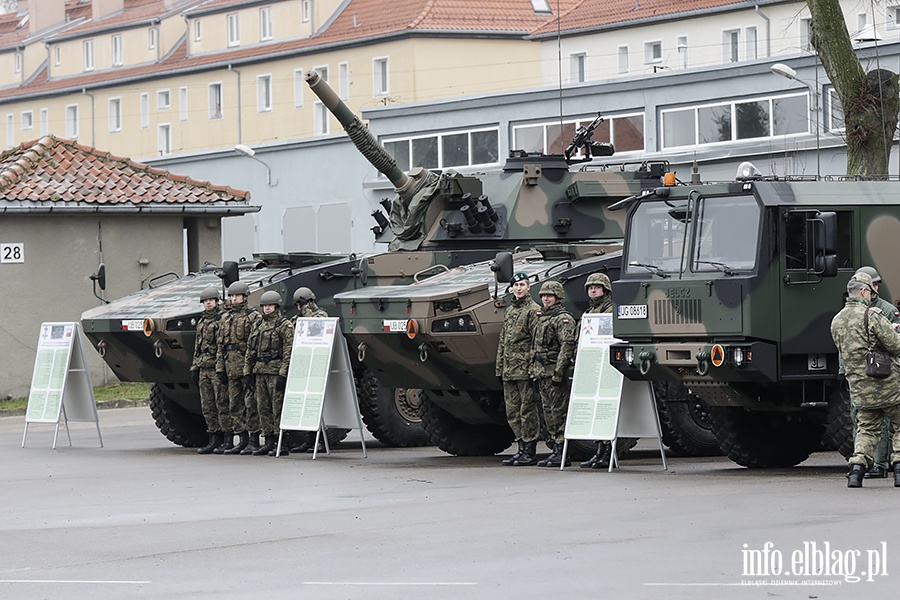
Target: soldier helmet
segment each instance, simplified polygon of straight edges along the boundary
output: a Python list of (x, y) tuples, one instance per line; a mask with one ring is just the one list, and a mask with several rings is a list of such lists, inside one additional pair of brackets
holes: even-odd
[(260, 305), (272, 305), (281, 306), (282, 302), (282, 298), (278, 292), (273, 290), (265, 291), (260, 298)]
[(216, 288), (212, 286), (209, 286), (202, 291), (200, 295), (200, 300), (201, 302), (212, 299), (217, 300), (219, 299), (218, 292)]
[(850, 282), (855, 281), (864, 284), (869, 290), (874, 292), (873, 285), (873, 279), (869, 274), (864, 272), (858, 271), (851, 277)]
[(880, 283), (882, 280), (879, 274), (876, 269), (870, 266), (863, 266), (858, 269), (856, 273), (864, 273), (870, 276), (872, 283)]
[(608, 293), (612, 292), (610, 280), (608, 276), (602, 273), (593, 273), (586, 278), (585, 287), (586, 291), (591, 285), (598, 285), (604, 288)]
[(315, 295), (310, 288), (306, 287), (300, 287), (294, 292), (293, 296), (293, 300), (294, 304), (302, 302), (305, 303), (311, 300), (315, 300), (316, 299)]
[(529, 279), (528, 273), (523, 272), (516, 272), (510, 280), (510, 284), (514, 284), (520, 281), (524, 281)]
[(242, 281), (236, 281), (227, 287), (227, 291), (229, 295), (249, 295), (250, 293), (249, 287), (247, 283)]
[(559, 300), (564, 300), (565, 294), (562, 284), (556, 281), (547, 281), (540, 287), (539, 295), (553, 295)]

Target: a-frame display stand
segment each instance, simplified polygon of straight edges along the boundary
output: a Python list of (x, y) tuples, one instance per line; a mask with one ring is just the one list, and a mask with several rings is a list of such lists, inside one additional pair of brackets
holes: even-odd
[(284, 430), (316, 431), (313, 459), (317, 456), (319, 441), (324, 440), (326, 453), (330, 454), (330, 449), (325, 431), (329, 427), (359, 430), (363, 456), (367, 457), (362, 423), (346, 339), (340, 332), (337, 318), (297, 318), (280, 425), (279, 437), (276, 456), (280, 453)]
[(24, 448), (30, 423), (56, 423), (52, 447), (56, 450), (61, 417), (65, 425), (69, 446), (73, 446), (68, 425), (70, 421), (95, 422), (101, 448), (103, 445), (98, 415), (78, 322), (64, 323), (42, 323), (26, 411), (22, 447)]
[(568, 454), (568, 441), (572, 439), (602, 441), (611, 441), (613, 450), (609, 470), (618, 465), (616, 442), (618, 438), (656, 438), (659, 444), (663, 467), (667, 469), (665, 454), (652, 386), (650, 382), (628, 380), (609, 363), (609, 346), (617, 341), (612, 334), (612, 314), (588, 314), (582, 318), (572, 386), (569, 402), (565, 432), (564, 457)]

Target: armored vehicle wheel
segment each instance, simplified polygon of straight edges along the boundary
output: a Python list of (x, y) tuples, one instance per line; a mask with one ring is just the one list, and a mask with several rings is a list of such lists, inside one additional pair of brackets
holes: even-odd
[(733, 407), (710, 407), (709, 415), (712, 429), (722, 449), (728, 458), (740, 465), (752, 468), (775, 468), (795, 466), (808, 458), (810, 454), (820, 448), (823, 425), (808, 419), (806, 415), (759, 411), (755, 412)]
[(430, 441), (418, 413), (422, 390), (414, 389), (392, 389), (382, 386), (367, 368), (356, 380), (357, 391), (362, 418), (371, 434), (382, 443), (388, 446), (399, 447), (415, 447), (429, 445)]
[(710, 427), (709, 407), (703, 400), (689, 392), (681, 382), (654, 382), (657, 411), (659, 416), (663, 442), (675, 455), (700, 457), (721, 455), (722, 451)]
[(425, 396), (422, 396), (419, 408), (420, 417), (431, 442), (444, 452), (459, 456), (487, 456), (496, 454), (508, 448), (514, 440), (512, 431), (507, 424), (467, 424), (436, 405)]
[[(304, 452), (313, 447), (315, 442), (316, 432), (296, 431), (284, 431), (282, 444), (287, 445), (290, 450), (297, 452)], [(326, 428), (326, 434), (329, 446), (331, 447), (346, 438), (350, 430), (337, 428)]]
[(837, 451), (846, 458), (850, 457), (854, 452), (853, 431), (854, 427), (850, 415), (850, 402), (849, 387), (843, 376), (836, 384), (830, 387), (828, 394), (828, 414), (822, 441), (823, 447), (827, 450)]
[(188, 447), (200, 447), (207, 443), (208, 439), (205, 422), (202, 416), (190, 413), (171, 398), (160, 384), (154, 384), (151, 389), (150, 402), (151, 415), (160, 431), (167, 439), (177, 445)]

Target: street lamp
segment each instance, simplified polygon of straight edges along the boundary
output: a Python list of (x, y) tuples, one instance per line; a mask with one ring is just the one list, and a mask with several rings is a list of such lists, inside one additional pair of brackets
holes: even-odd
[(243, 144), (238, 144), (233, 148), (237, 153), (252, 159), (265, 166), (267, 175), (267, 184), (271, 187), (277, 186), (278, 182), (277, 179), (273, 184), (271, 174), (271, 168), (267, 163), (255, 156), (255, 150)]
[(817, 176), (821, 175), (820, 162), (820, 158), (819, 103), (819, 97), (818, 84), (808, 82), (798, 77), (796, 71), (792, 68), (782, 63), (775, 63), (770, 67), (770, 71), (775, 74), (794, 81), (803, 85), (811, 92), (815, 119), (816, 150), (817, 170)]

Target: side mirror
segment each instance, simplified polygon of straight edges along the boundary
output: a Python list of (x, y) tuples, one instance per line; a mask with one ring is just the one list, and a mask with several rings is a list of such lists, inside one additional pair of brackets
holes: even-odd
[(495, 274), (496, 280), (499, 282), (508, 283), (513, 275), (513, 256), (511, 252), (500, 252), (496, 254), (495, 258), (490, 267)]
[(96, 273), (91, 275), (90, 278), (93, 281), (98, 285), (101, 290), (106, 290), (106, 281), (105, 264), (100, 262), (98, 269)]
[(836, 277), (838, 273), (838, 269), (837, 256), (834, 254), (829, 254), (825, 255), (820, 255), (815, 257), (815, 273), (821, 277)]
[(831, 255), (837, 254), (837, 216), (835, 212), (821, 212), (813, 219), (820, 223), (821, 236), (816, 236), (816, 254)]

